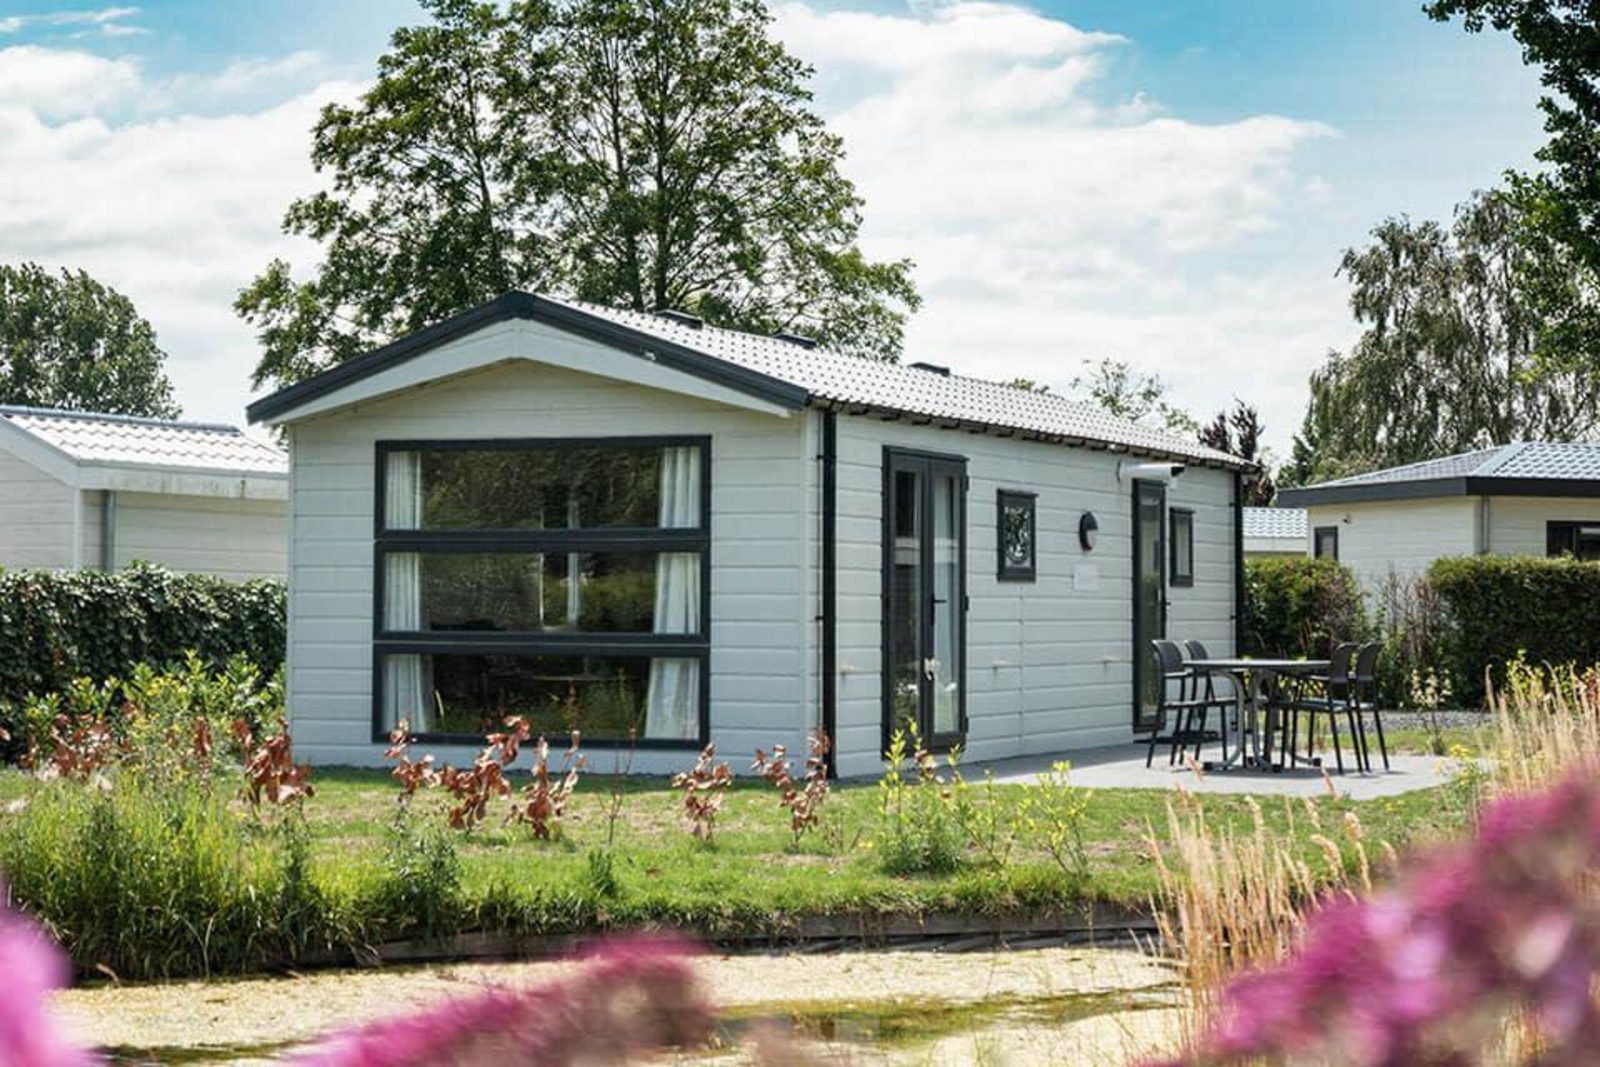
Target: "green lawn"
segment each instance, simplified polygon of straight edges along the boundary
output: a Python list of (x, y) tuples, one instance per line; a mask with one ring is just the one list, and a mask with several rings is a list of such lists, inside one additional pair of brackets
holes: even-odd
[[(877, 917), (949, 914), (1041, 917), (1051, 913), (1076, 913), (1092, 902), (1146, 909), (1159, 888), (1146, 834), (1166, 838), (1166, 806), (1174, 794), (1152, 790), (1099, 790), (1089, 798), (1084, 833), (1091, 866), (1087, 880), (1065, 876), (1030, 833), (1022, 832), (1004, 865), (989, 862), (974, 848), (951, 874), (903, 876), (886, 874), (879, 859), (879, 790), (874, 784), (837, 786), (825, 803), (823, 827), (795, 845), (775, 790), (761, 782), (739, 782), (729, 793), (712, 844), (699, 843), (685, 828), (680, 797), (657, 780), (626, 779), (613, 850), (616, 891), (601, 891), (591, 875), (591, 853), (605, 841), (612, 780), (607, 775), (586, 775), (554, 841), (536, 841), (526, 827), (503, 824), (503, 807), (472, 832), (448, 831), (460, 861), (460, 886), (436, 934), (458, 929), (553, 934), (657, 923), (713, 934), (781, 934), (799, 920), (814, 916)], [(319, 769), (304, 809), (310, 838), (310, 877), (317, 888), (315, 913), (296, 916), (307, 932), (299, 944), (371, 944), (428, 932), (394, 914), (396, 866), (384, 859), (399, 788), (383, 770)], [(170, 918), (141, 910), (165, 893), (159, 870), (148, 872), (151, 888), (88, 889), (99, 898), (54, 885), (48, 863), (33, 868), (32, 893), (60, 896), (60, 902), (21, 900), (44, 913), (83, 964), (109, 957), (121, 960), (125, 975), (254, 969), (283, 949), (251, 948), (261, 923), (282, 926), (273, 905), (249, 905), (265, 916), (219, 949), (147, 952)], [(1373, 801), (1267, 798), (1260, 807), (1274, 831), (1293, 826), (1298, 846), (1315, 871), (1327, 862), (1313, 834), (1345, 842), (1343, 815), (1355, 812), (1371, 851), (1457, 830), (1463, 823), (1464, 804), (1447, 788)], [(30, 812), (11, 803), (42, 786), (16, 770), (0, 771), (0, 850)], [(1202, 799), (1211, 828), (1251, 832), (1253, 803), (1242, 797), (1207, 795)], [(136, 933), (125, 919), (110, 924), (92, 904), (112, 891), (126, 894), (136, 922), (149, 922), (151, 933)], [(257, 840), (256, 885), (277, 886), (270, 835), (251, 829), (244, 840)], [(992, 800), (1003, 824), (1011, 824), (1026, 786), (993, 786)], [(443, 827), (443, 796), (421, 793), (412, 804), (417, 822)], [(192, 914), (179, 929), (203, 927), (212, 917)], [(74, 930), (97, 946), (78, 953)], [(195, 897), (189, 910), (207, 911), (211, 897)], [(247, 906), (230, 890), (234, 912)], [(135, 856), (121, 861), (145, 873)]]
[[(824, 807), (824, 825), (795, 845), (775, 790), (764, 784), (740, 782), (731, 790), (710, 846), (693, 839), (682, 817), (680, 796), (655, 782), (628, 781), (616, 835), (620, 909), (652, 918), (679, 916), (691, 921), (747, 921), (811, 913), (1005, 908), (1082, 897), (1143, 907), (1157, 890), (1155, 871), (1144, 839), (1152, 830), (1164, 840), (1168, 794), (1151, 790), (1101, 790), (1088, 803), (1085, 837), (1091, 859), (1090, 885), (1070, 886), (1046, 854), (1023, 835), (999, 872), (972, 853), (965, 869), (951, 875), (895, 877), (882, 873), (874, 853), (880, 793), (874, 784), (835, 787)], [(605, 776), (585, 777), (554, 842), (537, 842), (526, 828), (502, 825), (498, 818), (457, 837), (468, 890), (543, 890), (553, 897), (585, 892), (588, 850), (604, 842), (611, 784)], [(378, 860), (397, 790), (384, 772), (337, 769), (317, 774), (317, 794), (306, 806), (319, 860), (333, 869), (359, 869)], [(1336, 827), (1344, 810), (1355, 811), (1372, 837), (1396, 843), (1460, 825), (1460, 812), (1429, 791), (1357, 804), (1321, 796), (1314, 802), (1327, 826)], [(1251, 825), (1250, 805), (1242, 797), (1206, 796), (1204, 803), (1213, 825), (1245, 830)], [(994, 786), (996, 801), (1007, 815), (1014, 810), (1023, 786)], [(1268, 823), (1279, 830), (1289, 822), (1284, 800), (1263, 803)], [(1296, 825), (1306, 836), (1313, 832), (1301, 801), (1295, 801)], [(424, 795), (416, 801), (421, 812), (437, 811), (442, 798)]]

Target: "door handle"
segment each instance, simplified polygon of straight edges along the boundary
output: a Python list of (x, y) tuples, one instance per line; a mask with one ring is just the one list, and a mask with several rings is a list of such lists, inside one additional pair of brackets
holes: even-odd
[(930, 657), (924, 659), (923, 666), (925, 677), (929, 680), (935, 680), (939, 661), (935, 658)]

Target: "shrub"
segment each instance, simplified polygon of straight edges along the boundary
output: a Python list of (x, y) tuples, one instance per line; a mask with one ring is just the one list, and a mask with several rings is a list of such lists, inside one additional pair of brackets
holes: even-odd
[[(960, 867), (963, 856), (962, 829), (956, 818), (949, 785), (940, 775), (936, 759), (923, 745), (915, 721), (908, 720), (906, 730), (896, 730), (891, 738), (885, 772), (880, 784), (880, 833), (873, 839), (881, 867), (888, 874), (947, 873)], [(908, 769), (916, 775), (910, 780)]]
[(1245, 653), (1264, 656), (1324, 656), (1335, 641), (1362, 639), (1369, 631), (1359, 587), (1351, 571), (1333, 559), (1268, 558), (1246, 560)]
[(119, 572), (0, 571), (0, 727), (13, 726), (30, 694), (63, 693), (75, 678), (88, 678), (97, 685), (113, 678), (130, 679), (138, 666), (159, 667), (180, 662), (192, 651), (206, 670), (220, 671), (237, 656), (254, 666), (259, 680), (273, 679), (283, 664), (286, 641), (285, 587), (281, 581), (257, 580), (238, 583), (202, 575), (179, 575), (160, 568), (138, 565)]
[(757, 749), (751, 768), (780, 791), (779, 805), (790, 811), (793, 842), (797, 847), (805, 832), (821, 825), (821, 810), (829, 792), (826, 758), (832, 743), (823, 727), (816, 727), (808, 737), (809, 752), (805, 765), (803, 782), (794, 778), (792, 765), (784, 745), (776, 745), (770, 757), (764, 750)]
[[(1600, 662), (1600, 563), (1561, 558), (1481, 556), (1439, 559), (1429, 568), (1429, 579), (1441, 601), (1444, 616), (1443, 659), (1451, 671), (1452, 689), (1462, 700), (1475, 704), (1483, 701), (1486, 668), (1524, 657), (1536, 663), (1585, 665)], [(1505, 676), (1497, 672), (1496, 683)]]
[(1402, 576), (1391, 571), (1377, 591), (1375, 620), (1383, 645), (1378, 667), (1380, 698), (1386, 706), (1427, 710), (1429, 696), (1447, 699), (1453, 691), (1449, 673), (1442, 665), (1445, 649), (1445, 628), (1444, 609), (1437, 590), (1426, 575)]
[(285, 892), (284, 866), (273, 838), (239, 819), (222, 797), (190, 787), (165, 786), (136, 776), (117, 774), (98, 790), (59, 780), (35, 790), (23, 815), (0, 824), (0, 860), (15, 898), (70, 949), (79, 965), (101, 965), (126, 978), (164, 977), (171, 974), (243, 969), (287, 952), (287, 926), (279, 907), (294, 898)]
[(671, 780), (671, 787), (681, 791), (686, 822), (695, 839), (708, 844), (714, 839), (716, 819), (723, 806), (728, 788), (732, 785), (733, 777), (731, 769), (726, 762), (715, 763), (715, 743), (705, 746), (691, 771), (676, 773)]

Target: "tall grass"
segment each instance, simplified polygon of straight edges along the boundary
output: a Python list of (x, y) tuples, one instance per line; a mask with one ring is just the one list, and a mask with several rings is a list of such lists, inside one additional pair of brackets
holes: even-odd
[[(1249, 834), (1213, 827), (1198, 796), (1182, 791), (1167, 806), (1167, 845), (1160, 844), (1152, 833), (1148, 840), (1160, 875), (1161, 895), (1155, 910), (1164, 944), (1179, 958), (1187, 997), (1178, 1019), (1185, 1044), (1192, 1044), (1211, 1015), (1223, 985), (1238, 972), (1283, 959), (1295, 945), (1306, 918), (1328, 894), (1351, 896), (1371, 890), (1372, 868), (1360, 822), (1352, 812), (1340, 815), (1338, 829), (1324, 828), (1325, 815), (1316, 799), (1283, 798), (1287, 827), (1282, 833), (1270, 830), (1258, 801), (1247, 797), (1253, 818)], [(1300, 843), (1309, 839), (1314, 851), (1308, 855)], [(1300, 827), (1311, 830), (1309, 836), (1296, 833)]]
[[(1337, 828), (1322, 826), (1331, 816), (1316, 800), (1285, 801), (1289, 829), (1273, 833), (1255, 802), (1252, 832), (1242, 835), (1212, 825), (1199, 798), (1181, 792), (1168, 805), (1167, 842), (1148, 837), (1161, 879), (1156, 911), (1164, 943), (1180, 964), (1187, 998), (1178, 1022), (1182, 1042), (1190, 1048), (1213, 1017), (1223, 988), (1239, 973), (1281, 962), (1297, 947), (1307, 918), (1328, 900), (1370, 894), (1375, 881), (1372, 852), (1380, 852), (1384, 874), (1402, 862), (1389, 845), (1371, 843), (1353, 813), (1342, 813)], [(1518, 659), (1506, 666), (1504, 687), (1489, 689), (1490, 723), (1479, 731), (1478, 757), (1460, 749), (1440, 803), (1460, 805), (1468, 818), (1496, 798), (1545, 790), (1575, 773), (1600, 773), (1600, 668), (1535, 666)], [(1494, 1039), (1508, 1049), (1529, 1046), (1529, 1029), (1515, 1024)], [(1322, 856), (1306, 856), (1296, 843), (1295, 820), (1310, 824), (1310, 839)]]

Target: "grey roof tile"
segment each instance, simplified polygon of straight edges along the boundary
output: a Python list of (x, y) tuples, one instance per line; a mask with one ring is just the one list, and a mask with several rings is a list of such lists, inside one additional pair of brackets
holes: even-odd
[(1304, 540), (1308, 535), (1308, 521), (1306, 509), (1300, 508), (1273, 507), (1244, 507), (1243, 512), (1243, 533), (1246, 538), (1294, 538)]
[(0, 406), (0, 417), (79, 462), (274, 475), (287, 474), (287, 458), (281, 449), (245, 436), (237, 427), (34, 408)]
[(685, 323), (663, 316), (543, 296), (547, 300), (797, 386), (815, 398), (832, 403), (908, 414), (932, 419), (1097, 444), (1236, 467), (1246, 465), (1238, 459), (1179, 436), (1112, 416), (1095, 406), (1047, 393), (1038, 393), (990, 381), (899, 364), (880, 362), (763, 335)]

